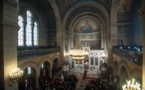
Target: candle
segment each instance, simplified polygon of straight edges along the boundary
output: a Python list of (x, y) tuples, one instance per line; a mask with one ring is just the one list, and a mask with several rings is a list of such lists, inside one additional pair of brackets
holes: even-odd
[(139, 83), (135, 82), (135, 79), (132, 79), (132, 81), (128, 81), (127, 84), (126, 83), (123, 87), (122, 86), (123, 90), (141, 90), (140, 85)]
[(130, 88), (130, 83), (132, 82), (128, 81), (127, 84), (127, 89), (129, 90)]
[(126, 90), (126, 85), (124, 85), (123, 88), (123, 90)]
[(134, 84), (135, 80), (136, 79), (132, 79), (132, 84)]

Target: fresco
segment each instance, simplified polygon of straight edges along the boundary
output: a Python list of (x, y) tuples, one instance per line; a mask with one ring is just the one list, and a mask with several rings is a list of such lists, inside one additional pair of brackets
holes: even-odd
[(94, 19), (90, 17), (85, 17), (77, 21), (75, 25), (74, 32), (79, 33), (91, 33), (96, 32), (100, 30), (100, 25), (97, 20)]
[(89, 23), (89, 21), (87, 21), (84, 23), (86, 24), (81, 27), (80, 28), (81, 32), (86, 33), (92, 33), (93, 32), (93, 28)]

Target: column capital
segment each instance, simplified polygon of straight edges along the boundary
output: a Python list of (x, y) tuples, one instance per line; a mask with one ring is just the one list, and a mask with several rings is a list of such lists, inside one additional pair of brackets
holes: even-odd
[(145, 7), (143, 7), (139, 9), (138, 12), (141, 16), (145, 16)]

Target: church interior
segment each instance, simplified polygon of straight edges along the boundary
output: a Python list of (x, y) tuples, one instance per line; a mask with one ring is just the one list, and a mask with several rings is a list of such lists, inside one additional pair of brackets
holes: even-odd
[(145, 90), (145, 56), (145, 49), (143, 49), (145, 42), (145, 0), (0, 0), (0, 5), (0, 71), (2, 71), (0, 75), (0, 86), (1, 90)]

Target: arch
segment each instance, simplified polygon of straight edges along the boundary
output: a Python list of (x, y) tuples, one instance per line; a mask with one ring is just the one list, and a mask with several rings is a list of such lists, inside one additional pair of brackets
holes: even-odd
[[(101, 39), (101, 44), (102, 44), (102, 42), (106, 39), (100, 38), (102, 37), (106, 34), (104, 32), (105, 28), (104, 28), (106, 25), (102, 18), (100, 18), (102, 17), (97, 14), (93, 12), (84, 12), (82, 13), (81, 13), (75, 16), (72, 20), (72, 22), (70, 22), (68, 30), (69, 30), (69, 37), (74, 37), (73, 31), (77, 22), (81, 19), (85, 17), (93, 18), (93, 19), (99, 23), (100, 28), (99, 33), (100, 31), (100, 35), (98, 36), (101, 36), (97, 38)], [(71, 49), (72, 47), (72, 46), (74, 43), (73, 44), (74, 40), (75, 39), (69, 39), (71, 43)], [(83, 16), (81, 17), (82, 14), (90, 14), (87, 16)], [(107, 30), (107, 29), (106, 28), (106, 30)], [(101, 45), (101, 46), (102, 46), (102, 45)]]
[[(100, 28), (102, 24), (105, 25), (105, 23), (102, 18), (102, 17), (97, 14), (93, 12), (85, 12), (81, 13), (77, 15), (73, 18), (71, 24), (70, 22), (70, 26), (73, 26), (68, 29), (73, 28), (72, 30), (73, 30), (75, 25), (77, 24), (75, 23), (81, 19), (81, 18), (88, 17), (92, 18), (99, 23), (100, 23)], [(87, 14), (87, 16), (80, 16), (83, 14)], [(72, 32), (74, 31), (69, 31)]]
[(44, 58), (39, 64), (39, 69), (40, 69), (42, 64), (47, 61), (48, 62), (50, 63), (50, 67), (52, 70), (52, 64), (51, 59), (47, 58)]
[(37, 70), (38, 72), (38, 67), (37, 63), (36, 63), (32, 61), (28, 61), (30, 62), (23, 63), (23, 64), (19, 66), (22, 70), (26, 69), (27, 67), (31, 67), (35, 69), (36, 71), (36, 73), (38, 73)]
[(51, 73), (52, 67), (52, 63), (50, 58), (43, 58), (39, 64), (39, 68), (40, 72), (39, 70), (39, 76), (42, 74), (40, 73), (42, 69), (43, 70), (42, 68), (41, 70), (41, 65), (46, 62), (48, 62), (50, 66), (49, 70), (48, 68), (49, 71), (48, 71), (50, 79), (52, 76), (52, 71)]
[(121, 85), (125, 84), (126, 82), (127, 79), (128, 81), (129, 77), (126, 69), (123, 65), (120, 70), (120, 81)]
[(27, 68), (28, 68), (28, 67), (23, 70), (24, 72), (23, 71), (23, 76), (19, 79), (18, 84), (18, 86), (19, 90), (20, 90), (24, 89), (26, 81), (27, 82), (30, 84), (26, 86), (28, 87), (26, 88), (30, 88), (30, 87), (34, 89), (38, 86), (36, 86), (37, 80), (37, 71), (32, 67), (30, 67), (31, 71), (30, 75), (29, 72), (29, 70)]
[(60, 68), (61, 70), (60, 65), (60, 58), (58, 56), (54, 56), (56, 57), (53, 57), (52, 62), (52, 77), (54, 77), (54, 76), (57, 72)]
[(36, 72), (36, 87), (40, 86), (39, 85), (38, 83), (38, 79), (40, 72), (39, 65), (36, 63), (32, 61), (27, 61), (29, 62), (26, 62), (19, 66), (22, 70), (24, 70), (28, 67), (30, 67), (34, 68), (34, 69)]
[(109, 14), (107, 10), (104, 6), (99, 3), (97, 3), (93, 1), (89, 1), (89, 5), (88, 2), (80, 2), (75, 5), (68, 10), (67, 11), (65, 14), (65, 16), (63, 18), (63, 25), (65, 26), (66, 21), (70, 14), (72, 12), (77, 8), (84, 6), (92, 6), (99, 9), (99, 10), (104, 12), (101, 12), (105, 15), (103, 16), (107, 16), (105, 17), (109, 16)]
[[(120, 80), (119, 78), (121, 84), (125, 84), (125, 82), (126, 84), (125, 79), (129, 79), (130, 75), (130, 70), (128, 66), (124, 60), (120, 60), (122, 61), (119, 63), (119, 74), (120, 78), (119, 76)], [(124, 72), (125, 72), (125, 73), (124, 74)]]
[(113, 66), (113, 74), (114, 76), (118, 76), (119, 72), (119, 67), (117, 61), (114, 61)]
[(120, 76), (121, 67), (124, 67), (126, 70), (129, 77), (130, 77), (130, 70), (128, 66), (124, 60), (121, 60), (120, 64), (119, 62), (119, 74)]
[[(84, 6), (93, 7), (93, 9), (95, 9), (94, 12), (97, 8), (97, 11), (98, 9), (100, 13), (99, 14), (101, 13), (103, 15), (99, 15), (103, 17), (100, 19), (104, 19), (104, 20), (107, 24), (109, 21), (109, 13), (107, 9), (101, 4), (95, 1), (88, 1), (90, 2), (80, 1), (82, 2), (78, 2), (78, 3), (73, 5), (73, 7), (70, 7), (65, 13), (65, 15), (62, 20), (63, 27), (67, 26), (65, 25), (68, 24), (67, 21), (69, 18), (69, 14), (70, 16), (72, 12), (75, 12), (75, 10)], [(104, 32), (104, 34), (105, 35), (102, 34), (102, 37), (104, 37), (102, 40), (103, 41), (105, 42), (101, 42), (101, 43), (107, 42), (104, 40), (107, 40), (105, 38), (107, 38), (103, 36), (107, 35), (107, 33), (109, 29), (107, 29), (106, 24), (104, 24), (106, 25), (101, 28), (103, 28), (102, 32), (103, 32)], [(76, 16), (79, 17), (80, 15), (83, 15), (84, 12), (81, 12), (81, 14), (79, 12), (79, 15), (79, 16), (77, 14)], [(93, 14), (94, 16), (93, 12), (94, 14), (93, 10), (92, 13), (89, 12), (91, 11), (89, 11), (86, 13)], [(73, 47), (71, 45), (73, 45), (73, 41), (71, 41), (71, 44), (70, 46)], [(105, 32), (104, 31), (104, 28), (108, 30), (106, 32)], [(71, 39), (72, 38), (74, 37), (70, 35)], [(100, 47), (105, 47), (107, 46), (103, 46), (103, 43), (102, 46)], [(73, 17), (73, 19), (76, 19), (76, 17)], [(94, 15), (98, 15), (98, 13), (97, 13)], [(65, 30), (64, 32), (65, 28), (63, 31), (64, 34)]]
[(58, 59), (58, 66), (59, 64), (58, 68), (60, 65), (60, 57), (58, 56), (54, 56), (52, 60), (52, 65), (55, 59)]
[(55, 58), (52, 63), (53, 63), (52, 66), (53, 70), (54, 68), (57, 69), (58, 69), (60, 65), (59, 60), (58, 58)]
[(108, 66), (108, 70), (109, 76), (110, 74), (113, 75), (113, 72), (114, 70), (112, 66)]
[[(56, 19), (56, 30), (57, 31), (56, 34), (58, 38), (57, 38), (57, 45), (61, 45), (62, 44), (63, 47), (63, 43), (60, 42), (62, 41), (62, 37), (61, 36), (63, 36), (63, 32), (61, 31), (62, 28), (59, 27), (61, 26), (61, 17), (60, 17), (59, 11), (56, 3), (55, 0), (48, 0), (48, 1), (53, 9), (54, 12), (55, 18)], [(60, 43), (61, 43), (61, 44)]]

